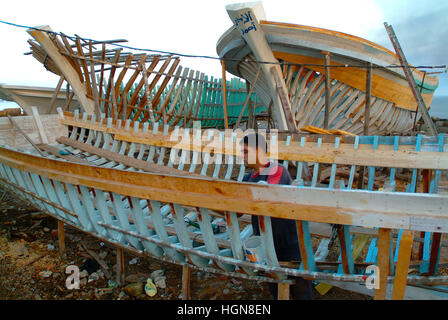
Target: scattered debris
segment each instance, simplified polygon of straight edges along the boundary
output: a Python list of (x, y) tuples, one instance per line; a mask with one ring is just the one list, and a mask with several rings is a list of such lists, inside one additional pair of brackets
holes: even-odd
[(151, 297), (155, 296), (157, 293), (157, 289), (155, 284), (153, 283), (151, 278), (148, 278), (144, 288), (147, 295)]
[(123, 289), (123, 290), (127, 295), (131, 296), (136, 297), (143, 293), (143, 283), (141, 282), (135, 282), (137, 283), (133, 283), (126, 285)]
[(90, 274), (97, 271), (100, 267), (100, 265), (94, 260), (90, 259), (86, 259), (80, 269), (81, 270), (85, 270)]
[(156, 286), (162, 289), (165, 289), (166, 287), (166, 278), (164, 275), (164, 271), (163, 269), (161, 270), (157, 270), (151, 273), (151, 278)]
[(39, 274), (39, 276), (43, 277), (41, 278), (45, 278), (52, 277), (50, 276), (54, 273), (51, 271), (41, 271)]

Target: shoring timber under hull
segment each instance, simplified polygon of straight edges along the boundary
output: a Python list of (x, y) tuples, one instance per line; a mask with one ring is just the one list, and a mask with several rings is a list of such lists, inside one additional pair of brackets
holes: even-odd
[[(286, 275), (304, 276), (355, 290), (355, 284), (366, 284), (366, 266), (373, 264), (384, 270), (386, 261), (393, 267), (379, 277), (393, 289), (392, 298), (404, 298), (404, 284), (408, 298), (447, 297), (442, 292), (446, 287), (434, 287), (416, 295), (410, 286), (447, 285), (448, 279), (439, 273), (446, 255), (446, 238), (439, 236), (448, 233), (447, 196), (438, 194), (438, 189), (448, 170), (445, 137), (356, 137), (352, 143), (336, 137), (333, 142), (311, 141), (303, 137), (290, 136), (284, 141), (272, 135), (269, 140), (270, 148), (278, 142), (278, 160), (288, 159), (282, 163), (287, 168), (308, 166), (314, 170), (309, 186), (305, 186), (299, 170), (293, 176), (300, 186), (272, 186), (240, 182), (245, 171), (244, 164), (227, 149), (198, 149), (196, 143), (174, 144), (169, 138), (174, 132), (160, 132), (157, 126), (150, 128), (137, 122), (128, 122), (123, 126), (109, 118), (98, 121), (92, 116), (60, 112), (60, 126), (73, 128), (52, 147), (68, 151), (87, 164), (74, 163), (57, 152), (45, 151), (46, 159), (31, 151), (19, 152), (15, 146), (0, 146), (0, 183), (54, 217), (95, 236), (135, 252), (173, 263), (184, 264), (210, 272), (223, 273), (237, 277), (267, 281), (284, 282)], [(290, 218), (297, 221), (299, 246), (303, 261), (302, 265), (289, 265), (277, 260), (273, 245), (270, 217)], [(251, 235), (250, 214), (262, 216), (263, 225), (261, 229), (267, 257), (266, 265), (253, 264), (245, 260), (241, 244)], [(311, 242), (311, 236), (316, 235), (321, 239), (319, 248), (324, 249), (331, 234), (331, 224), (343, 225), (337, 235), (342, 248), (340, 261), (328, 261)], [(424, 243), (423, 260), (412, 258), (411, 264), (421, 275), (408, 275), (409, 256), (403, 254), (412, 243)], [(400, 161), (412, 174), (410, 182), (402, 192), (390, 192), (399, 190), (397, 161), (401, 156), (413, 161)], [(360, 235), (369, 236), (368, 252), (359, 263), (352, 248)], [(366, 190), (355, 190), (355, 175), (360, 165), (369, 167)], [(237, 146), (241, 135), (236, 132), (230, 136), (215, 132), (201, 136), (202, 140), (231, 138)], [(432, 169), (426, 184), (427, 195), (418, 182), (418, 169)], [(387, 287), (380, 290), (362, 289), (377, 298), (387, 298)], [(336, 158), (320, 157), (314, 152), (325, 148), (326, 153), (340, 155)], [(336, 173), (347, 168), (349, 173), (345, 179), (337, 180)], [(225, 223), (226, 232), (216, 232), (214, 226), (220, 221)], [(189, 156), (203, 159), (200, 163), (186, 163)], [(189, 129), (176, 128), (177, 134), (186, 137)], [(396, 243), (386, 256), (384, 243)], [(385, 173), (390, 182), (382, 186), (378, 184)], [(357, 165), (347, 165), (351, 159), (364, 159)], [(185, 218), (196, 221), (197, 227), (185, 223)], [(16, 117), (19, 126), (29, 117)], [(326, 169), (331, 169), (328, 178), (320, 177)], [(41, 116), (42, 121), (55, 121), (47, 116)], [(307, 158), (305, 150), (315, 158)], [(415, 236), (410, 238), (410, 232), (415, 232)], [(391, 188), (387, 192), (380, 188)]]
[[(325, 94), (326, 54), (330, 54), (330, 90), (329, 129), (338, 129), (362, 135), (364, 127), (364, 112), (366, 101), (366, 64), (372, 62), (372, 97), (369, 124), (369, 134), (405, 134), (412, 130), (417, 105), (401, 68), (384, 68), (393, 65), (400, 65), (398, 58), (389, 50), (369, 41), (343, 33), (319, 28), (266, 21), (262, 12), (258, 18), (255, 13), (259, 5), (228, 5), (228, 12), (231, 17), (242, 12), (241, 17), (247, 15), (249, 22), (235, 18), (231, 20), (239, 27), (232, 27), (221, 36), (217, 44), (218, 55), (226, 61), (227, 71), (253, 83), (259, 68), (266, 68), (264, 63), (256, 63), (260, 58), (256, 47), (261, 45), (247, 40), (250, 33), (259, 32), (263, 35), (275, 61), (282, 64), (282, 77), (288, 94), (292, 116), (298, 130), (305, 125), (323, 127), (324, 121)], [(423, 72), (412, 68), (414, 77), (422, 92), (422, 96), (427, 106), (430, 106), (434, 92), (438, 85), (437, 77), (425, 76)], [(272, 75), (264, 71), (255, 85), (257, 94), (266, 106), (275, 101), (277, 92), (271, 88)], [(250, 28), (252, 22), (258, 29)]]

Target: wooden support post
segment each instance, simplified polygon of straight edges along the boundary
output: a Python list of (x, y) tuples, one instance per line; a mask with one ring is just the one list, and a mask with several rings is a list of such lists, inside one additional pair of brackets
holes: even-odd
[(437, 265), (439, 258), (440, 253), (441, 237), (441, 233), (436, 233), (436, 231), (433, 235), (430, 255), (429, 268), (429, 276), (436, 276), (437, 270)]
[(353, 274), (355, 270), (354, 269), (354, 264), (353, 257), (351, 249), (351, 241), (349, 229), (350, 227), (347, 225), (342, 225), (338, 230), (337, 232), (340, 243), (341, 257), (343, 269), (344, 274)]
[(364, 187), (364, 182), (365, 168), (364, 166), (360, 166), (359, 170), (358, 179), (358, 184), (357, 188), (359, 189), (363, 189)]
[(227, 104), (226, 84), (226, 79), (225, 72), (226, 74), (225, 63), (225, 59), (221, 60), (222, 64), (222, 87), (223, 103), (223, 107), (224, 119), (225, 129), (228, 129), (228, 123)]
[(290, 290), (290, 284), (286, 283), (278, 283), (278, 300), (289, 300)]
[[(250, 102), (251, 100), (251, 96), (254, 89), (257, 81), (261, 72), (261, 68), (259, 68), (253, 82), (252, 86), (248, 92), (247, 95), (246, 100), (242, 108), (239, 116), (234, 128), (238, 129), (241, 120), (246, 107)], [(248, 122), (249, 122), (253, 119), (253, 111), (251, 107), (249, 110), (249, 118)], [(246, 80), (246, 88), (249, 88), (247, 87), (251, 85), (247, 81)], [(248, 128), (253, 125), (250, 122), (250, 124), (248, 123)], [(252, 112), (252, 116), (251, 118), (251, 114)]]
[(116, 281), (119, 285), (120, 286), (124, 285), (125, 279), (124, 260), (124, 249), (119, 247), (117, 247), (116, 252)]
[(255, 125), (255, 110), (252, 104), (252, 100), (251, 100), (249, 92), (251, 92), (251, 87), (250, 83), (246, 80), (246, 91), (249, 97), (248, 106), (248, 122), (247, 129), (254, 129)]
[(42, 122), (40, 118), (39, 113), (37, 107), (33, 106), (31, 107), (33, 118), (34, 120), (38, 129), (39, 134), (41, 139), (41, 143), (44, 144), (48, 144), (48, 139), (44, 130)]
[(408, 272), (410, 261), (412, 249), (413, 239), (413, 232), (409, 230), (404, 230), (401, 238), (400, 245), (396, 267), (395, 277), (393, 285), (392, 300), (402, 300), (404, 297)]
[[(422, 171), (422, 177), (423, 189), (423, 193), (429, 193), (430, 184), (431, 178), (431, 170), (425, 169), (423, 170)], [(418, 256), (418, 260), (422, 260), (423, 259), (424, 243), (425, 242), (420, 242), (419, 247)], [(420, 232), (420, 237), (423, 238), (425, 237), (425, 232)]]
[(325, 99), (324, 120), (324, 129), (328, 130), (329, 123), (328, 122), (330, 106), (330, 66), (329, 68), (330, 62), (330, 53), (328, 52), (321, 52), (324, 54), (325, 58)]
[(371, 103), (371, 99), (372, 79), (372, 65), (369, 61), (368, 66), (366, 73), (366, 94), (364, 118), (364, 130), (363, 134), (367, 136), (369, 133), (370, 112)]
[(65, 258), (66, 255), (65, 240), (64, 221), (58, 220), (58, 235), (59, 251), (61, 259)]
[(381, 228), (378, 231), (378, 257), (379, 279), (379, 289), (375, 289), (374, 300), (385, 300), (387, 291), (387, 278), (390, 272), (390, 265), (391, 233), (391, 229)]
[(417, 89), (416, 81), (408, 65), (407, 61), (394, 31), (391, 25), (388, 25), (385, 21), (384, 25), (394, 48), (398, 58), (401, 64), (410, 88), (413, 94), (416, 101), (418, 110), (422, 113), (423, 119), (425, 123), (428, 128), (429, 133), (434, 136), (438, 134), (438, 130), (429, 114), (426, 104), (423, 99), (421, 93)]
[(182, 268), (182, 299), (185, 300), (190, 300), (191, 296), (190, 285), (191, 274), (191, 270), (188, 265), (183, 265)]

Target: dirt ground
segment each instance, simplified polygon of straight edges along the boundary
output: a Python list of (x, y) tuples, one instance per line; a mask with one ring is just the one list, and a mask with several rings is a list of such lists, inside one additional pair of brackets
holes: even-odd
[[(0, 189), (0, 300), (150, 300), (181, 300), (182, 282), (182, 267), (148, 257), (137, 257), (125, 251), (125, 285), (116, 288), (115, 278), (116, 249), (100, 240), (68, 226), (65, 229), (66, 258), (60, 258), (57, 231), (57, 221), (20, 200), (13, 194)], [(272, 300), (267, 283), (192, 270), (191, 279), (191, 298), (195, 300)], [(315, 300), (366, 300), (370, 297), (333, 287), (327, 294), (321, 295), (314, 290)], [(162, 269), (167, 288), (157, 288), (157, 293), (151, 297), (144, 293), (143, 287), (152, 272)], [(67, 277), (66, 268), (70, 265), (78, 266), (82, 272), (82, 267), (93, 268), (85, 277), (81, 274), (80, 289), (67, 289), (66, 284)], [(100, 269), (92, 274), (92, 270), (98, 267), (87, 250), (94, 253), (105, 265), (106, 271)]]

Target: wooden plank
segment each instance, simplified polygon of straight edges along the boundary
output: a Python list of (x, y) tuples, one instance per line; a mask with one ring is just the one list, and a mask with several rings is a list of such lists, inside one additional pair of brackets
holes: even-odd
[[(85, 81), (85, 87), (87, 94), (87, 96), (92, 96), (92, 88), (90, 80), (90, 76), (86, 61), (85, 59), (80, 59), (80, 63), (82, 68)], [(84, 58), (85, 57), (83, 51), (83, 49), (80, 42), (80, 38), (77, 37), (75, 41), (77, 50), (77, 54), (82, 58)]]
[(76, 156), (77, 155), (71, 154), (67, 154), (62, 150), (56, 147), (46, 144), (37, 144), (38, 148), (40, 149), (50, 153), (51, 154), (60, 158), (66, 159), (68, 161), (83, 164), (91, 165), (92, 164), (88, 161)]
[[(164, 87), (168, 82), (172, 76), (170, 74), (166, 75), (164, 72), (169, 65), (171, 61), (171, 57), (167, 58), (157, 72), (153, 71), (156, 66), (155, 64), (151, 64), (147, 70), (148, 76), (151, 74), (155, 74), (154, 78), (149, 86), (150, 93), (156, 86), (162, 75), (165, 75), (165, 78), (157, 93), (154, 95), (152, 103), (153, 109), (154, 114), (155, 110), (159, 102), (159, 98), (163, 93)], [(150, 116), (147, 111), (142, 120), (142, 122), (146, 122)], [(146, 100), (142, 99), (137, 107), (143, 107)], [(134, 115), (135, 120), (139, 114), (138, 111), (135, 117)], [(174, 61), (174, 65), (177, 65), (178, 61)], [(167, 95), (166, 98), (169, 99), (171, 95)], [(173, 65), (170, 69), (170, 71), (173, 70)], [(158, 122), (158, 119), (154, 120)]]
[(114, 78), (117, 66), (115, 64), (117, 64), (119, 60), (121, 52), (121, 49), (120, 49), (116, 51), (114, 59), (114, 65), (113, 64), (109, 73), (109, 78), (105, 95), (105, 101), (108, 101), (109, 97), (110, 96), (111, 96), (112, 102), (112, 107), (116, 111), (111, 113), (109, 111), (109, 103), (106, 103), (103, 111), (106, 115), (107, 116), (111, 116), (117, 118), (117, 113), (116, 98), (114, 88), (113, 90), (114, 84)]
[(316, 265), (312, 248), (311, 243), (311, 239), (309, 227), (307, 221), (296, 221), (298, 238), (300, 253), (302, 260), (303, 267), (305, 270), (316, 271)]
[(408, 230), (404, 230), (402, 235), (400, 243), (400, 248), (396, 267), (394, 283), (393, 282), (392, 300), (400, 300), (404, 299), (407, 278), (409, 267), (412, 249), (413, 239), (413, 232)]
[(406, 59), (393, 29), (391, 25), (384, 23), (387, 32), (400, 62), (412, 93), (417, 103), (417, 107), (422, 114), (424, 121), (428, 128), (430, 134), (437, 135), (438, 131), (430, 116), (429, 117), (428, 109), (420, 93), (417, 89), (415, 78), (410, 70)]
[(289, 300), (290, 290), (290, 284), (288, 283), (278, 283), (278, 300)]
[(261, 68), (259, 68), (251, 85), (247, 82), (246, 81), (246, 85), (250, 86), (250, 89), (248, 90), (246, 100), (243, 106), (239, 115), (236, 123), (234, 127), (236, 129), (238, 128), (243, 114), (245, 110), (247, 105), (249, 104), (249, 123), (248, 128), (254, 127), (253, 126), (253, 120), (254, 116), (252, 107), (251, 106), (251, 98), (252, 94), (261, 72)]
[(51, 114), (52, 113), (53, 113), (54, 108), (57, 96), (58, 96), (60, 90), (63, 83), (65, 79), (63, 75), (61, 75), (55, 90), (51, 100), (50, 101), (49, 108), (47, 113)]
[(364, 116), (364, 130), (363, 134), (367, 136), (369, 134), (370, 112), (371, 105), (371, 101), (372, 95), (371, 97), (372, 83), (372, 63), (369, 62), (366, 74), (366, 100)]
[[(152, 173), (142, 173), (87, 166), (53, 160), (18, 152), (0, 147), (0, 162), (5, 165), (39, 174), (63, 182), (80, 184), (90, 187), (99, 188), (124, 195), (184, 205), (205, 207), (213, 210), (230, 211), (283, 218), (368, 227), (380, 227), (420, 231), (441, 232), (448, 232), (448, 217), (444, 210), (448, 205), (448, 197), (428, 194), (385, 193), (364, 191), (330, 190), (315, 188), (294, 188), (282, 186), (250, 184), (213, 179), (177, 177)], [(336, 207), (334, 199), (338, 199)], [(177, 196), (181, 193), (182, 197)]]
[(354, 265), (353, 256), (351, 246), (352, 241), (351, 240), (351, 234), (350, 236), (349, 226), (343, 225), (337, 231), (340, 244), (341, 255), (343, 272), (346, 274), (352, 274), (355, 272)]
[(144, 64), (142, 64), (142, 76), (144, 81), (145, 89), (145, 95), (147, 106), (147, 108), (152, 125), (155, 121), (153, 110), (153, 106), (150, 97), (150, 90), (147, 79), (148, 78), (148, 74), (146, 68)]
[(146, 161), (136, 159), (133, 157), (128, 156), (114, 152), (99, 148), (65, 137), (61, 137), (57, 139), (58, 142), (99, 156), (122, 164), (149, 172), (154, 172), (159, 173), (176, 175), (180, 176), (184, 176), (201, 177), (199, 175), (181, 170), (179, 170), (156, 164), (150, 163)]
[[(91, 61), (89, 62), (90, 66), (90, 71), (88, 76), (92, 77), (91, 78), (92, 88), (92, 92), (94, 101), (95, 111), (95, 115), (99, 116), (101, 112), (100, 100), (100, 96), (98, 91), (98, 87), (96, 77), (95, 70), (95, 66), (94, 62)], [(89, 55), (91, 59), (92, 57), (92, 41), (89, 41)]]
[(324, 120), (324, 129), (328, 130), (329, 126), (328, 120), (329, 116), (330, 107), (330, 68), (329, 66), (331, 61), (330, 60), (330, 53), (328, 52), (323, 52), (323, 53), (325, 57), (325, 99)]
[(226, 74), (225, 63), (225, 59), (221, 60), (222, 68), (222, 90), (223, 104), (224, 124), (225, 129), (228, 129), (228, 121), (227, 102), (227, 94), (226, 89), (227, 85), (226, 83), (226, 79), (225, 72)]
[(48, 139), (44, 129), (43, 126), (42, 122), (40, 118), (38, 110), (36, 107), (32, 106), (31, 108), (34, 121), (35, 121), (39, 134), (41, 141), (42, 144), (48, 144)]
[[(382, 147), (377, 150), (368, 150), (369, 146), (361, 146), (357, 149), (353, 149), (353, 145), (343, 143), (339, 148), (335, 148), (333, 144), (322, 144), (321, 148), (311, 144), (306, 146), (300, 147), (299, 141), (292, 141), (289, 147), (284, 141), (279, 141), (278, 148), (279, 159), (283, 160), (340, 164), (343, 165), (352, 165), (386, 167), (396, 167), (396, 162), (400, 163), (400, 167), (407, 168), (448, 169), (448, 154), (444, 153), (428, 151), (426, 152), (419, 152), (410, 148), (401, 148), (398, 150), (392, 150), (392, 147)], [(108, 132), (114, 133), (116, 139), (126, 141), (168, 147), (176, 145), (177, 148), (193, 150), (189, 144), (167, 141), (162, 135), (156, 136), (149, 134), (144, 134), (140, 131), (136, 132), (126, 132), (116, 129), (109, 129)], [(64, 124), (79, 126), (96, 130), (106, 130), (101, 126), (86, 123), (82, 124), (66, 117), (60, 121)], [(223, 152), (227, 154), (239, 155), (239, 148), (231, 148), (233, 149), (216, 150), (216, 152)]]
[(45, 157), (45, 155), (39, 148), (30, 138), (17, 124), (13, 118), (8, 114), (7, 116), (10, 121), (16, 130), (17, 129), (23, 136), (35, 149), (42, 157)]
[[(84, 85), (79, 79), (79, 75), (67, 59), (60, 54), (57, 47), (50, 38), (48, 34), (42, 31), (34, 29), (28, 29), (27, 31), (42, 47), (55, 63), (64, 76), (66, 80), (70, 83), (78, 98), (81, 105), (82, 105), (86, 112), (90, 113), (94, 113), (94, 108), (93, 101), (87, 97), (87, 93), (86, 89)], [(40, 29), (50, 31), (52, 31), (50, 27), (46, 26), (41, 26)]]
[(440, 256), (441, 242), (441, 238), (442, 234), (435, 232), (437, 233), (433, 233), (431, 249), (430, 255), (429, 268), (429, 274), (432, 275), (436, 276), (437, 274), (437, 269), (438, 261)]
[[(378, 232), (378, 261), (379, 275), (376, 276), (379, 277), (379, 289), (375, 289), (374, 300), (385, 300), (387, 292), (387, 278), (390, 273), (390, 266), (391, 234), (391, 229), (380, 228)], [(375, 280), (378, 281), (378, 279)]]

